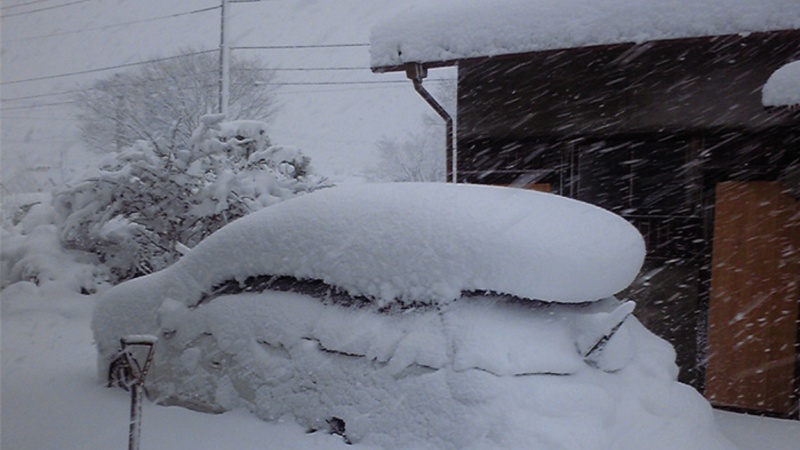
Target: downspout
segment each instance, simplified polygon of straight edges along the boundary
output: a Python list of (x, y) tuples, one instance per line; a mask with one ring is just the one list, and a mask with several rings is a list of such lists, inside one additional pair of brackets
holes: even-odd
[(436, 112), (446, 123), (446, 182), (457, 183), (457, 169), (455, 165), (456, 157), (454, 146), (453, 125), (453, 120), (449, 113), (435, 99), (423, 86), (422, 80), (427, 76), (427, 69), (418, 63), (408, 63), (406, 66), (406, 75), (413, 83), (415, 89), (420, 95)]

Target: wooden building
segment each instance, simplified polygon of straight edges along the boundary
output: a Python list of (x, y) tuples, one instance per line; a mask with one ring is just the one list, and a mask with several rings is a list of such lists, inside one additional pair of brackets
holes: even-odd
[(616, 212), (635, 224), (645, 237), (649, 252), (639, 279), (623, 295), (638, 301), (637, 318), (676, 347), (681, 380), (696, 386), (716, 406), (796, 418), (800, 409), (800, 180), (800, 113), (796, 107), (768, 108), (762, 105), (761, 91), (771, 74), (789, 62), (800, 60), (800, 28), (556, 48), (504, 54), (421, 60), (373, 67), (377, 72), (457, 65), (458, 91), (456, 174), (457, 182), (506, 185), (540, 189), (590, 202)]

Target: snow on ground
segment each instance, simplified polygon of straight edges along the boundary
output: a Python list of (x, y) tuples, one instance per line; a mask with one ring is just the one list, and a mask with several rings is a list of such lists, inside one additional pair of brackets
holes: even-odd
[(800, 61), (796, 61), (783, 66), (772, 74), (765, 85), (762, 92), (762, 102), (764, 106), (789, 106), (800, 105)]
[[(127, 447), (130, 395), (119, 389), (107, 389), (98, 382), (96, 374), (96, 354), (92, 341), (89, 321), (94, 302), (93, 297), (51, 292), (42, 295), (42, 291), (29, 283), (20, 283), (2, 292), (2, 373), (1, 410), (2, 438), (0, 445), (4, 450), (52, 449), (96, 450)], [(143, 415), (142, 449), (216, 449), (225, 448), (248, 449), (308, 449), (367, 448), (362, 446), (348, 447), (340, 438), (323, 434), (306, 434), (305, 430), (292, 422), (267, 423), (244, 411), (236, 411), (221, 415), (202, 414), (178, 407), (163, 407), (145, 402)]]
[(800, 3), (795, 0), (582, 0), (501, 0), (471, 0), (467, 2), (461, 0), (448, 4), (436, 4), (427, 11), (406, 13), (379, 25), (373, 31), (371, 39), (371, 67), (394, 66), (409, 62), (451, 61), (459, 59), (598, 45), (716, 35), (723, 35), (796, 28), (800, 27)]
[[(5, 450), (54, 449), (63, 450), (105, 450), (111, 448), (124, 448), (127, 444), (129, 395), (118, 389), (108, 389), (98, 384), (95, 367), (96, 359), (89, 323), (95, 297), (69, 294), (57, 291), (46, 292), (24, 283), (2, 291), (2, 380), (0, 419), (0, 446)], [(347, 446), (338, 437), (319, 434), (308, 434), (293, 422), (267, 423), (246, 412), (239, 410), (220, 415), (203, 414), (176, 407), (164, 407), (145, 402), (143, 416), (142, 449), (198, 450), (223, 448), (280, 450), (329, 449), (369, 449), (364, 445)], [(716, 418), (722, 432), (743, 450), (793, 450), (800, 439), (800, 422), (760, 418), (717, 411)]]
[(724, 411), (716, 411), (715, 415), (717, 423), (720, 429), (730, 440), (738, 445), (741, 450), (764, 450), (768, 449), (779, 450), (796, 448), (800, 442), (800, 421), (792, 421), (777, 419), (751, 416)]

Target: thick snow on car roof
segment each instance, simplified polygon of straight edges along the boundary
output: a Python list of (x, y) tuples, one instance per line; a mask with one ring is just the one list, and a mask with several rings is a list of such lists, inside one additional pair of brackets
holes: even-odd
[[(637, 274), (644, 258), (644, 243), (638, 231), (622, 218), (595, 206), (554, 195), (519, 189), (487, 186), (409, 183), (352, 185), (326, 189), (273, 206), (236, 221), (209, 237), (169, 270), (182, 283), (204, 292), (225, 281), (263, 275), (277, 275), (319, 280), (355, 295), (367, 296), (383, 305), (393, 301), (430, 303), (445, 302), (458, 298), (463, 291), (491, 291), (532, 299), (570, 303), (592, 301), (613, 295), (628, 286)], [(191, 303), (199, 299), (199, 292), (175, 297)]]
[(404, 14), (373, 28), (371, 40), (371, 64), (373, 68), (398, 66), (410, 62), (444, 62), (470, 58), (590, 46), (719, 35), (725, 35), (800, 28), (800, 2), (793, 0), (492, 0), (459, 0), (437, 3), (429, 9)]

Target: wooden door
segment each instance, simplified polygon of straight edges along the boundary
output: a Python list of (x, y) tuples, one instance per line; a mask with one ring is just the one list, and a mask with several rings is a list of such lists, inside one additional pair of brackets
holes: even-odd
[(708, 357), (706, 372), (706, 396), (717, 405), (789, 415), (798, 401), (794, 393), (797, 360), (798, 302), (800, 295), (800, 226), (800, 209), (796, 200), (782, 192), (781, 184), (776, 182), (726, 182), (717, 184), (716, 193), (709, 314)]

